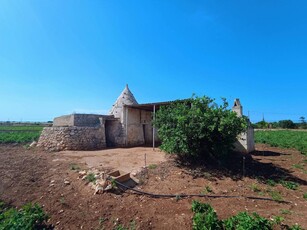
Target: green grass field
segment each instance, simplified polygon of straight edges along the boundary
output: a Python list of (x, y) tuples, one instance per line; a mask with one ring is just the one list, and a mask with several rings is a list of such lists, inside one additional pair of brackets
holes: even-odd
[(43, 127), (44, 126), (33, 125), (29, 126), (23, 125), (25, 126), (0, 126), (0, 131), (5, 131), (9, 130), (16, 131), (14, 130), (19, 131), (29, 130), (34, 131), (42, 131)]
[(28, 143), (33, 141), (37, 141), (43, 128), (42, 126), (0, 126), (0, 143)]
[(260, 130), (256, 131), (255, 132), (255, 141), (256, 143), (260, 143), (269, 144), (269, 145), (274, 147), (289, 148), (293, 148), (299, 150), (302, 154), (306, 155), (307, 153), (307, 132), (305, 131), (280, 130), (274, 131), (266, 130), (268, 131)]

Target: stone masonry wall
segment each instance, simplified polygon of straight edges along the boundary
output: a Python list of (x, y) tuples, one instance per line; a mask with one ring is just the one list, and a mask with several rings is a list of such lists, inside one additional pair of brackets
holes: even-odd
[(62, 126), (74, 126), (74, 119), (73, 115), (65, 115), (63, 116), (54, 118), (53, 122), (53, 126), (61, 127)]
[(50, 151), (73, 150), (95, 150), (105, 148), (106, 146), (105, 129), (103, 125), (98, 127), (45, 127), (42, 132), (38, 142), (38, 146), (42, 147), (46, 150)]

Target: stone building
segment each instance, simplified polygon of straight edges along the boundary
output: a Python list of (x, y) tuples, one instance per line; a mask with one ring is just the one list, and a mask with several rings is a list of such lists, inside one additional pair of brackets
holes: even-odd
[[(160, 107), (172, 103), (170, 102), (161, 102), (155, 103), (139, 104), (126, 84), (126, 87), (117, 99), (111, 109), (109, 115), (79, 114), (72, 114), (54, 118), (53, 126), (44, 128), (39, 140), (38, 145), (48, 150), (54, 151), (67, 150), (91, 150), (100, 149), (108, 147), (125, 147), (145, 145), (149, 145), (155, 147), (159, 142), (157, 131), (152, 124), (156, 112)], [(237, 145), (236, 143), (237, 148), (244, 152), (249, 152), (253, 150), (248, 143), (253, 143), (253, 136), (242, 134)], [(238, 99), (233, 109), (242, 116), (242, 108), (237, 112), (238, 106), (241, 106)], [(243, 139), (252, 137), (252, 139), (244, 140)]]

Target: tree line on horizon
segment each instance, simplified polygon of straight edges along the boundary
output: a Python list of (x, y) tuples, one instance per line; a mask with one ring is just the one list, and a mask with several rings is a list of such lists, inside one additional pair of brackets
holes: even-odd
[(253, 128), (260, 129), (279, 129), (277, 128), (284, 129), (307, 129), (307, 124), (305, 118), (303, 116), (299, 118), (299, 122), (297, 123), (296, 123), (289, 119), (287, 120), (282, 120), (274, 122), (267, 122), (263, 119), (264, 120), (252, 124)]

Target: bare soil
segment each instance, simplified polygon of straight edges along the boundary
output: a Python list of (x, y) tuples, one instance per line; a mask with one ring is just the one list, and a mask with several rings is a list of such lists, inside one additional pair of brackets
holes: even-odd
[[(307, 229), (307, 202), (302, 195), (307, 192), (307, 158), (294, 150), (285, 150), (256, 144), (257, 151), (250, 155), (236, 155), (223, 166), (215, 167), (204, 166), (198, 167), (188, 165), (184, 166), (178, 165), (175, 158), (166, 156), (159, 151), (153, 151), (149, 148), (110, 149), (101, 151), (48, 153), (36, 148), (27, 149), (19, 145), (0, 145), (0, 199), (14, 206), (19, 207), (28, 202), (36, 202), (42, 205), (50, 217), (48, 224), (52, 225), (57, 229), (113, 229), (121, 224), (127, 227), (133, 222), (137, 229), (192, 229), (192, 216), (191, 205), (193, 198), (211, 204), (222, 220), (241, 211), (256, 212), (265, 217), (281, 216), (285, 218), (284, 224), (292, 225), (297, 223)], [(178, 194), (177, 198), (154, 198), (129, 192), (117, 194), (109, 193), (94, 195), (94, 191), (82, 180), (78, 178), (78, 173), (71, 169), (71, 165), (78, 165), (82, 170), (94, 167), (100, 170), (109, 170), (122, 167), (127, 171), (137, 170), (145, 164), (144, 156), (146, 152), (147, 165), (151, 165), (147, 172), (138, 173), (141, 184), (137, 188), (147, 192), (162, 194)], [(268, 179), (280, 179), (299, 182), (298, 190), (290, 190), (279, 184), (273, 187), (264, 182)], [(270, 191), (279, 192), (284, 202), (243, 198), (247, 196), (270, 197)], [(199, 198), (195, 197), (181, 198), (179, 194), (202, 194), (212, 195), (239, 196), (238, 198)], [(205, 191), (207, 186), (212, 189), (212, 192)], [(70, 185), (64, 184), (64, 180), (68, 180)]]

